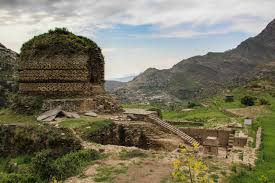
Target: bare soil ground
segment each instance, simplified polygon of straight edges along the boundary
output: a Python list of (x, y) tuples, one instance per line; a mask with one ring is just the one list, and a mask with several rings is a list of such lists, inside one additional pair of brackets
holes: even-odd
[(231, 114), (235, 116), (242, 117), (256, 118), (257, 116), (266, 112), (266, 110), (265, 106), (253, 106), (251, 107), (242, 108), (232, 109), (225, 109), (225, 112)]
[(130, 166), (129, 165), (128, 171), (126, 175), (120, 175), (116, 177), (115, 182), (122, 183), (130, 183), (128, 182), (135, 183), (159, 183), (168, 178), (172, 172), (171, 161), (170, 161), (166, 159), (163, 159), (159, 161), (153, 160), (145, 160), (141, 162), (139, 163), (141, 164), (134, 164)]
[[(170, 177), (172, 169), (171, 165), (174, 157), (165, 152), (146, 151), (133, 147), (128, 147), (109, 145), (100, 145), (91, 143), (87, 143), (85, 148), (91, 148), (103, 151), (108, 157), (104, 159), (98, 161), (94, 164), (88, 166), (84, 172), (80, 175), (67, 179), (64, 183), (89, 183), (102, 182), (125, 183), (158, 183)], [(148, 156), (145, 158), (141, 157), (137, 157), (128, 159), (122, 159), (119, 156), (120, 152), (124, 150), (130, 151), (135, 149), (143, 152)]]

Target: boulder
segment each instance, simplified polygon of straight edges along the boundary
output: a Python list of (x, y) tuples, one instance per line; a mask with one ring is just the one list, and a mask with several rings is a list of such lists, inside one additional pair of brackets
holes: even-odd
[(97, 117), (97, 114), (95, 112), (91, 111), (87, 112), (84, 114), (86, 116)]
[(49, 119), (50, 119), (54, 120), (58, 114), (62, 111), (61, 108), (62, 107), (58, 107), (52, 110), (47, 111), (42, 114), (39, 116), (37, 118), (38, 121), (45, 121), (43, 120), (49, 121)]

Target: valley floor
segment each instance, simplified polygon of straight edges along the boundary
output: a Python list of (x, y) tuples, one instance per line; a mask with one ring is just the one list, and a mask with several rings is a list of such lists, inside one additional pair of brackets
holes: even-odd
[[(221, 127), (230, 123), (237, 123), (242, 124), (244, 117), (249, 117), (253, 118), (253, 125), (247, 128), (249, 136), (253, 137), (255, 143), (256, 134), (258, 127), (262, 127), (263, 134), (262, 139), (262, 143), (256, 164), (256, 167), (250, 167), (239, 164), (234, 164), (218, 158), (210, 157), (205, 157), (204, 160), (209, 167), (210, 175), (215, 182), (236, 183), (256, 183), (275, 182), (275, 86), (270, 88), (254, 91), (253, 88), (239, 88), (232, 91), (236, 101), (228, 103), (223, 101), (223, 97), (216, 97), (203, 100), (203, 106), (198, 106), (188, 110), (178, 107), (172, 110), (168, 108), (162, 108), (164, 119), (171, 120), (183, 120), (204, 122), (204, 127), (209, 128), (216, 127)], [(80, 136), (83, 133), (95, 133), (111, 125), (110, 120), (106, 120), (105, 116), (98, 116), (97, 118), (83, 117), (81, 119), (61, 121), (51, 125), (58, 125), (71, 130), (81, 142), (85, 149), (62, 156), (55, 159), (50, 159), (48, 166), (54, 169), (58, 176), (67, 183), (109, 182), (120, 183), (171, 183), (172, 162), (177, 159), (178, 153), (165, 151), (145, 150), (134, 147), (127, 147), (111, 145), (102, 145), (82, 140)], [(46, 163), (34, 161), (37, 158), (35, 154), (12, 157), (0, 157), (0, 177), (3, 177), (0, 183), (6, 183), (8, 179), (18, 183), (20, 177), (25, 180), (26, 175), (37, 175), (32, 172), (35, 163)], [(34, 116), (17, 115), (7, 109), (0, 110), (0, 124), (10, 124), (39, 125), (36, 121)], [(255, 107), (246, 107), (240, 103), (240, 99), (245, 95), (253, 96), (268, 101), (269, 105), (261, 105), (257, 103)], [(89, 149), (95, 149), (100, 155), (94, 154), (91, 158)], [(132, 107), (150, 108), (156, 106), (146, 106), (132, 105)], [(190, 125), (184, 126), (179, 125), (179, 127), (190, 127)]]

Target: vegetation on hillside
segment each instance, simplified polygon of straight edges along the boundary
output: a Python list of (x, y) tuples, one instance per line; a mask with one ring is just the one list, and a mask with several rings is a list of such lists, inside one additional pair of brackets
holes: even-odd
[(95, 42), (87, 38), (82, 36), (78, 36), (67, 30), (69, 29), (65, 28), (55, 28), (54, 30), (50, 30), (46, 33), (36, 36), (35, 36), (30, 40), (23, 44), (21, 48), (21, 52), (20, 57), (24, 60), (33, 52), (34, 55), (38, 54), (42, 51), (48, 49), (50, 50), (48, 50), (51, 55), (55, 55), (55, 53), (59, 53), (70, 54), (76, 53), (84, 49), (96, 48), (100, 49)]
[(275, 118), (275, 103), (274, 88), (273, 90), (267, 91), (255, 92), (255, 95), (260, 96), (266, 100), (271, 105), (267, 106), (270, 111), (265, 114), (263, 114), (256, 120), (263, 129), (263, 139), (260, 154), (259, 152), (257, 163), (255, 169), (250, 169), (246, 167), (238, 166), (235, 171), (234, 175), (231, 177), (230, 182), (234, 183), (238, 182), (239, 183), (264, 183), (275, 182), (275, 150), (274, 152), (275, 146), (275, 124), (274, 126)]
[(82, 172), (85, 167), (90, 164), (94, 161), (100, 158), (99, 152), (92, 150), (82, 150), (74, 152), (69, 153), (61, 156), (56, 157), (56, 156), (51, 150), (45, 150), (33, 155), (21, 155), (16, 157), (12, 157), (0, 158), (0, 183), (46, 183), (54, 179), (60, 181), (65, 179), (68, 177), (76, 175)]

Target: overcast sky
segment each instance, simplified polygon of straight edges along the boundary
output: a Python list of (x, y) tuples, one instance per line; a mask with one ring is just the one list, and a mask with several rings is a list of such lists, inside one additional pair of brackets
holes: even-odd
[(155, 67), (161, 69), (171, 67), (182, 59), (197, 55), (201, 55), (211, 51), (224, 51), (235, 47), (242, 41), (249, 37), (254, 36), (264, 28), (266, 24), (275, 18), (275, 0), (0, 0), (0, 42), (9, 48), (19, 52), (21, 45), (35, 35), (45, 32), (49, 29), (56, 27), (66, 27), (75, 34), (86, 36), (97, 42), (102, 49), (105, 57), (106, 65), (106, 79), (115, 78), (139, 73), (150, 67)]

